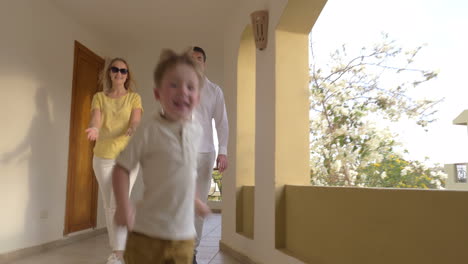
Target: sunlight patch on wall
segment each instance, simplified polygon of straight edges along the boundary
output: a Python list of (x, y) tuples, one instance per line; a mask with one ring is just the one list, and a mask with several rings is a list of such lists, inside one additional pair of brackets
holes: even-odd
[(10, 77), (2, 76), (0, 79), (0, 97), (3, 98), (0, 108), (0, 112), (2, 112), (2, 123), (8, 124), (2, 128), (2, 138), (0, 141), (0, 149), (7, 151), (12, 148), (20, 142), (26, 134), (29, 127), (36, 108), (34, 98), (36, 91), (37, 83), (33, 80), (24, 78), (23, 76), (14, 76)]

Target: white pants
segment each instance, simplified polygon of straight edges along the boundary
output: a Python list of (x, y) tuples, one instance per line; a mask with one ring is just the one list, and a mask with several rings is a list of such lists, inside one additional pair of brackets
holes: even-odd
[[(208, 153), (198, 153), (197, 175), (197, 190), (200, 200), (206, 203), (208, 198), (208, 194), (211, 184), (213, 169), (215, 158), (216, 152), (210, 152)], [(204, 219), (196, 215), (195, 218), (195, 225), (197, 236), (195, 242), (195, 250), (199, 245), (203, 232), (203, 227)]]
[[(96, 178), (98, 182), (106, 217), (106, 223), (110, 245), (113, 251), (124, 251), (127, 238), (127, 229), (124, 227), (118, 227), (114, 222), (114, 217), (116, 209), (116, 204), (112, 184), (112, 176), (113, 168), (115, 164), (115, 160), (109, 159), (105, 159), (94, 156), (93, 159), (93, 167)], [(129, 197), (140, 167), (138, 166), (130, 172), (129, 179)]]

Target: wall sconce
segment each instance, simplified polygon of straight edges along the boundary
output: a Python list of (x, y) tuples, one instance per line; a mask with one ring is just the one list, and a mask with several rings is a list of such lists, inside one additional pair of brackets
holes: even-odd
[(265, 49), (267, 45), (268, 33), (268, 11), (266, 10), (262, 10), (260, 11), (256, 11), (250, 14), (253, 28), (254, 37), (256, 46), (259, 50), (261, 50)]

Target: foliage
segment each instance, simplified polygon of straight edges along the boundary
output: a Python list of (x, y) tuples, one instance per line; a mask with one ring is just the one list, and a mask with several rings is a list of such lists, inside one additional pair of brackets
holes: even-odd
[[(438, 188), (444, 184), (431, 183), (433, 176), (439, 170), (430, 171), (419, 162), (403, 160), (393, 149), (400, 144), (395, 140), (397, 136), (387, 129), (379, 128), (374, 120), (383, 119), (397, 123), (403, 116), (413, 120), (422, 128), (434, 121), (435, 105), (442, 100), (416, 100), (409, 95), (411, 90), (437, 77), (438, 72), (411, 68), (422, 46), (410, 51), (397, 46), (396, 42), (389, 39), (387, 35), (383, 35), (382, 41), (370, 48), (363, 47), (356, 56), (349, 55), (345, 44), (330, 55), (330, 62), (322, 67), (315, 64), (315, 59), (311, 66), (310, 81), (311, 120), (310, 124), (311, 146), (311, 182), (316, 185), (347, 186), (368, 186)], [(401, 178), (405, 167), (415, 169), (410, 173)], [(395, 167), (398, 159), (402, 163), (399, 172)], [(392, 177), (382, 179), (383, 167), (386, 173)], [(424, 175), (428, 176), (431, 180), (423, 181)]]
[(212, 174), (213, 181), (216, 183), (219, 189), (221, 194), (222, 194), (222, 172), (221, 174), (218, 170), (214, 170)]
[(208, 199), (212, 201), (218, 201), (222, 200), (222, 172), (221, 174), (218, 170), (214, 170), (212, 174), (212, 178), (219, 190), (219, 195), (215, 195), (216, 193), (216, 186), (212, 193), (209, 193), (209, 195)]
[(360, 169), (356, 182), (358, 186), (377, 187), (415, 188), (432, 189), (440, 189), (445, 187), (446, 174), (444, 173), (443, 168), (438, 166), (431, 168), (426, 167), (423, 162), (415, 161), (408, 161), (396, 155), (390, 155), (378, 163), (371, 164), (361, 170)]

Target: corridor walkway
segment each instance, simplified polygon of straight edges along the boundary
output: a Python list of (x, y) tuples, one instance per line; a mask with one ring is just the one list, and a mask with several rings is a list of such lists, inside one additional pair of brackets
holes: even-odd
[[(11, 264), (105, 264), (108, 255), (110, 251), (108, 245), (107, 238), (107, 234), (103, 234), (95, 237), (83, 240), (61, 247), (53, 249), (37, 255), (32, 256), (19, 260), (11, 262)], [(213, 214), (207, 218), (197, 258), (199, 264), (241, 264), (219, 251), (219, 241), (221, 237), (221, 214)]]

